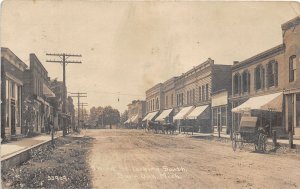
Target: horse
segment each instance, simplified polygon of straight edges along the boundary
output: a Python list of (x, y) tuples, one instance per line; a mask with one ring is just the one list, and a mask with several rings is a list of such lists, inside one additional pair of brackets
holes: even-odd
[(163, 129), (162, 124), (161, 126), (158, 122), (150, 121), (149, 120), (147, 127), (148, 132), (150, 130), (154, 130), (156, 134), (157, 132), (158, 134), (159, 129), (160, 130), (163, 132), (164, 132)]
[(176, 125), (171, 123), (166, 123), (162, 125), (164, 129), (162, 130), (166, 131), (166, 133), (167, 135), (169, 131), (170, 134), (174, 134), (174, 131), (176, 131)]

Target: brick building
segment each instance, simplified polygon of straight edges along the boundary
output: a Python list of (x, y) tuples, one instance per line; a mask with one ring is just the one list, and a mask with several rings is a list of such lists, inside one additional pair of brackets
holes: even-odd
[[(202, 132), (212, 132), (211, 121), (211, 95), (222, 90), (231, 91), (231, 65), (222, 65), (214, 64), (213, 60), (209, 58), (208, 60), (177, 77), (172, 78), (163, 83), (158, 84), (146, 91), (147, 113), (159, 111), (160, 114), (157, 121), (172, 121), (176, 122), (178, 126), (183, 125), (192, 125)], [(155, 120), (155, 116), (150, 118)], [(154, 108), (152, 107), (154, 102)], [(146, 118), (148, 118), (147, 114)], [(226, 123), (226, 125), (230, 123)]]
[(23, 75), (27, 67), (27, 65), (14, 54), (10, 49), (6, 48), (1, 48), (1, 139), (10, 139), (11, 137), (22, 133), (22, 113), (23, 101), (22, 92), (24, 88)]
[(232, 95), (230, 99), (232, 106), (232, 120), (234, 128), (238, 128), (242, 116), (253, 116), (258, 117), (259, 124), (263, 126), (268, 125), (270, 129), (269, 131), (271, 134), (271, 130), (277, 130), (279, 136), (284, 136), (288, 131), (292, 130), (297, 134), (299, 132), (300, 124), (299, 117), (300, 113), (300, 94), (300, 83), (298, 78), (300, 73), (299, 69), (297, 69), (300, 65), (299, 56), (300, 58), (300, 16), (282, 24), (283, 43), (270, 49), (256, 55), (241, 62), (234, 62), (232, 69)]
[[(31, 122), (30, 126), (32, 126), (31, 130), (35, 132), (44, 132), (49, 130), (48, 125), (48, 121), (52, 116), (51, 105), (49, 104), (50, 98), (56, 97), (50, 88), (50, 79), (47, 71), (42, 64), (35, 54), (30, 54), (30, 67), (24, 73), (24, 88), (23, 92), (24, 100), (33, 106), (33, 117), (30, 118), (34, 121), (25, 120)], [(24, 110), (24, 117), (26, 113)]]

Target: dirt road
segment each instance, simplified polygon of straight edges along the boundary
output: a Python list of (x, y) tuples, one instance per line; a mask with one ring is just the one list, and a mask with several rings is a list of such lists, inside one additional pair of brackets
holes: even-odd
[(224, 143), (213, 141), (197, 139), (179, 135), (163, 135), (147, 133), (135, 130), (88, 130), (85, 134), (95, 138), (92, 150), (89, 156), (89, 162), (92, 170), (93, 180), (93, 187), (98, 188), (196, 188), (300, 188), (300, 154), (264, 154), (254, 153), (250, 151), (241, 151), (233, 152), (229, 143)]

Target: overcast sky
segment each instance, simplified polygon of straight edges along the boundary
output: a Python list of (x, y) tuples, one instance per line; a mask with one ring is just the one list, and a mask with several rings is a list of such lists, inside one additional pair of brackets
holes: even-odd
[(67, 86), (69, 92), (87, 92), (89, 97), (83, 100), (91, 106), (102, 106), (111, 105), (122, 112), (127, 108), (127, 104), (136, 99), (145, 99), (145, 91), (152, 86), (182, 73), (203, 62), (210, 57), (218, 64), (231, 64), (235, 60), (241, 61), (267, 49), (282, 43), (281, 24), (295, 17), (300, 14), (299, 4), (288, 2), (186, 2), (110, 2), (65, 0), (51, 1), (43, 1), (35, 0), (31, 1), (9, 0), (2, 3), (1, 18), (1, 45), (9, 48), (21, 59), (29, 65), (29, 53), (35, 53), (48, 71), (50, 77), (62, 80), (62, 65), (47, 63), (45, 53), (67, 53), (82, 54), (82, 64), (71, 64), (67, 66)]

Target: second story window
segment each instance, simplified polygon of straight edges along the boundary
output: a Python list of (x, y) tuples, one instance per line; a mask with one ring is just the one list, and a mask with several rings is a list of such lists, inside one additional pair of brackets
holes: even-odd
[(166, 95), (166, 107), (168, 107), (168, 95)]
[(187, 104), (190, 104), (190, 93), (191, 92), (187, 91)]
[(207, 83), (206, 86), (206, 93), (205, 97), (206, 95), (206, 100), (210, 99), (209, 98), (209, 87)]
[(296, 80), (296, 55), (294, 55), (290, 57), (289, 60), (289, 82), (292, 82)]
[(159, 101), (157, 97), (156, 100), (156, 107), (154, 108), (159, 109)]
[(235, 94), (240, 94), (241, 88), (240, 90), (241, 86), (241, 77), (239, 73), (236, 73), (233, 78), (233, 94), (237, 95)]
[(262, 65), (258, 65), (255, 69), (255, 88), (256, 90), (260, 90), (264, 88), (264, 84), (265, 80), (264, 79), (265, 75), (265, 71)]
[(278, 84), (278, 64), (277, 62), (273, 60), (274, 61), (270, 61), (267, 65), (267, 87), (277, 86)]
[(242, 89), (243, 93), (247, 93), (248, 92), (249, 94), (250, 90), (250, 74), (248, 70), (245, 70), (242, 74)]
[(203, 84), (202, 89), (202, 101), (205, 101), (205, 86)]
[(171, 106), (175, 105), (173, 103), (173, 97), (174, 99), (173, 94), (171, 94)]
[(199, 103), (202, 99), (201, 90), (201, 87), (199, 87), (198, 91), (199, 89)]

